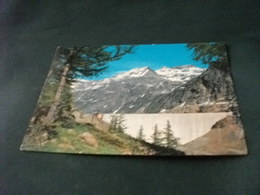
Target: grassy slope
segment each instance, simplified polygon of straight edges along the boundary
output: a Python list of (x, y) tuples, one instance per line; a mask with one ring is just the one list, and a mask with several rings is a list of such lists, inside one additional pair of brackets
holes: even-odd
[[(134, 139), (129, 136), (122, 133), (115, 133), (99, 131), (92, 127), (87, 125), (74, 124), (72, 128), (67, 128), (57, 127), (56, 129), (57, 135), (50, 139), (44, 141), (40, 144), (28, 145), (23, 145), (22, 150), (51, 152), (66, 153), (91, 154), (96, 154), (131, 155), (154, 155), (158, 154), (163, 155), (179, 155), (183, 154), (172, 149), (170, 150), (141, 141)], [(87, 132), (90, 134), (97, 140), (98, 146), (94, 147), (87, 144), (80, 136), (83, 132)]]

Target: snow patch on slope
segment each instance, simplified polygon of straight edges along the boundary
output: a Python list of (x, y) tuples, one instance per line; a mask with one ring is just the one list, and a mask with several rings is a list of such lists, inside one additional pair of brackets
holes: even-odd
[(199, 68), (192, 65), (185, 65), (181, 66), (177, 66), (172, 68), (166, 67), (164, 67), (156, 71), (155, 72), (160, 76), (165, 79), (173, 81), (186, 82), (192, 78), (201, 74), (205, 69)]

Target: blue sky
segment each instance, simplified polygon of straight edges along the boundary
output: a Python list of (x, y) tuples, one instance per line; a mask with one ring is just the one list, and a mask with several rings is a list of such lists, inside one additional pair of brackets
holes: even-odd
[(135, 46), (133, 54), (128, 54), (124, 56), (119, 60), (108, 63), (108, 69), (101, 74), (97, 76), (89, 78), (87, 79), (96, 80), (101, 80), (110, 77), (114, 76), (122, 72), (128, 71), (134, 68), (138, 68), (147, 66), (154, 70), (157, 70), (165, 66), (168, 67), (175, 67), (175, 66), (191, 64), (198, 67), (207, 68), (207, 66), (197, 61), (192, 60), (192, 50), (188, 50), (185, 44), (156, 44), (152, 45), (139, 45)]

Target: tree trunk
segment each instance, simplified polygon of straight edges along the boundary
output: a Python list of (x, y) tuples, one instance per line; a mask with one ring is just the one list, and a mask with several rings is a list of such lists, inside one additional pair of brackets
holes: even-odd
[(45, 119), (43, 123), (43, 125), (48, 126), (52, 123), (55, 118), (56, 110), (57, 112), (57, 107), (59, 104), (63, 90), (65, 86), (66, 82), (66, 77), (69, 70), (69, 64), (66, 64), (63, 70), (61, 78), (59, 84), (56, 94), (54, 98), (54, 102), (51, 106)]

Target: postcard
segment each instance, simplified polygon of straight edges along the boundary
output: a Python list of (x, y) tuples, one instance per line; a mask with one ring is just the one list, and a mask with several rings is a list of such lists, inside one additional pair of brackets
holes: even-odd
[(24, 151), (34, 151), (64, 153), (110, 155), (145, 155), (150, 156), (157, 155), (161, 156), (168, 155), (247, 155), (247, 148), (243, 128), (240, 117), (238, 104), (235, 93), (225, 42), (209, 42), (207, 43), (173, 44), (126, 45), (85, 46), (68, 48), (57, 47), (50, 69), (20, 149)]

